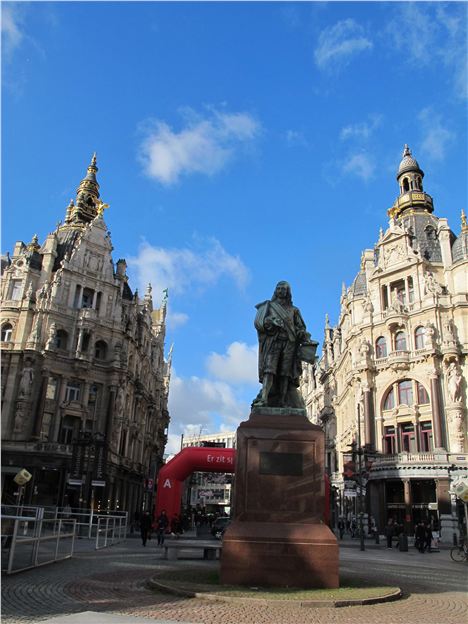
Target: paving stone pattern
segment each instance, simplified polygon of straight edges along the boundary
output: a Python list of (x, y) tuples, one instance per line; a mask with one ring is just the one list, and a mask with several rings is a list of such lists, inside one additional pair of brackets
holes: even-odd
[(413, 550), (407, 553), (386, 550), (382, 547), (372, 547), (361, 553), (356, 542), (342, 544), (340, 551), (341, 570), (360, 579), (363, 584), (370, 581), (403, 587), (405, 597), (400, 601), (375, 605), (337, 608), (319, 608), (251, 603), (247, 601), (226, 603), (200, 599), (189, 599), (155, 593), (146, 588), (145, 583), (156, 571), (188, 567), (217, 567), (217, 563), (194, 558), (168, 562), (162, 559), (162, 552), (153, 545), (143, 548), (138, 540), (132, 539), (124, 543), (102, 551), (80, 552), (73, 559), (3, 578), (2, 583), (2, 623), (7, 624), (29, 624), (60, 615), (92, 611), (125, 614), (146, 618), (198, 624), (310, 624), (374, 624), (459, 624), (468, 621), (467, 570), (465, 564), (451, 562), (448, 550), (430, 554), (421, 554)]

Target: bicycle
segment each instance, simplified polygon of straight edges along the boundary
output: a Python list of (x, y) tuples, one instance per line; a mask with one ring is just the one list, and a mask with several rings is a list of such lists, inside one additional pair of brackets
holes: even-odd
[(451, 548), (450, 552), (450, 556), (453, 561), (458, 562), (468, 561), (468, 544), (464, 543), (459, 544), (461, 545)]

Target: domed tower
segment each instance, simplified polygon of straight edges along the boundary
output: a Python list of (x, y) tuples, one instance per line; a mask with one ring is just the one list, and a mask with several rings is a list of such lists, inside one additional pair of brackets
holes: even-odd
[(413, 156), (409, 147), (405, 144), (403, 153), (396, 177), (400, 188), (400, 195), (388, 212), (390, 218), (398, 218), (405, 212), (412, 212), (416, 211), (430, 213), (434, 211), (432, 197), (423, 191), (423, 181), (424, 174), (417, 161)]
[(432, 214), (434, 210), (432, 197), (423, 190), (423, 183), (424, 173), (417, 161), (413, 156), (409, 147), (405, 145), (402, 157), (396, 177), (399, 185), (400, 194), (388, 212), (389, 217), (397, 224), (405, 228), (411, 236), (413, 249), (427, 261), (442, 262), (442, 255), (438, 232), (438, 218)]

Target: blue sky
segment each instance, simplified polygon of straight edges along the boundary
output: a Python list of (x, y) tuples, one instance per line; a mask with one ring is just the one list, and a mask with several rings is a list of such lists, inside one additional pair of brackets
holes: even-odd
[(395, 174), (406, 142), (425, 173), (425, 190), (433, 196), (437, 215), (447, 217), (452, 230), (459, 232), (461, 208), (467, 209), (467, 149), (466, 3), (288, 2), (179, 3), (139, 2), (2, 3), (2, 159), (3, 251), (12, 250), (15, 240), (29, 240), (36, 231), (41, 241), (62, 217), (93, 153), (97, 151), (101, 197), (111, 205), (105, 216), (114, 243), (114, 258), (127, 257), (133, 289), (152, 281), (155, 303), (169, 287), (168, 347), (174, 341), (174, 366), (170, 400), (172, 445), (183, 431), (232, 429), (249, 414), (249, 403), (257, 392), (254, 305), (270, 296), (278, 279), (287, 279), (314, 339), (322, 341), (325, 312), (336, 323), (343, 280), (349, 286), (359, 269), (361, 251), (374, 245), (398, 191)]

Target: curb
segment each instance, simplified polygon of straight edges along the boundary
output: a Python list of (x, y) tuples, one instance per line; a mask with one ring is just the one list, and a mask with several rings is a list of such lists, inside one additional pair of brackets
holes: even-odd
[(213, 601), (224, 602), (246, 602), (263, 605), (282, 605), (282, 606), (294, 604), (303, 607), (310, 607), (314, 608), (327, 607), (332, 607), (336, 608), (354, 606), (370, 605), (398, 600), (402, 597), (402, 591), (399, 587), (394, 591), (384, 595), (368, 598), (359, 599), (313, 600), (304, 600), (298, 601), (277, 599), (271, 600), (263, 598), (231, 597), (207, 593), (194, 592), (164, 584), (152, 578), (145, 584), (151, 589), (160, 590), (164, 592), (179, 596), (191, 598), (201, 598)]

